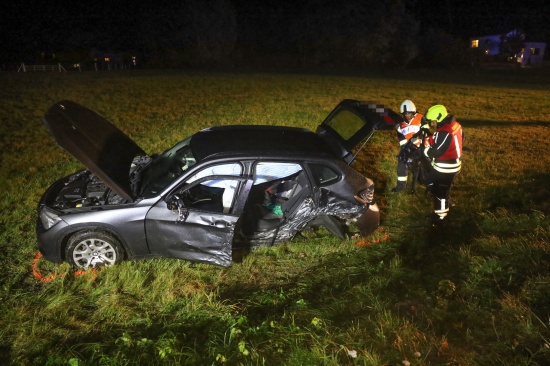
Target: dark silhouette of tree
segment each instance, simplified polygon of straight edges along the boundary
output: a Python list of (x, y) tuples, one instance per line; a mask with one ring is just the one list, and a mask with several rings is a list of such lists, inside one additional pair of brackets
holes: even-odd
[(359, 64), (372, 59), (373, 42), (372, 31), (378, 27), (374, 25), (379, 23), (383, 12), (383, 4), (376, 2), (343, 2), (331, 0), (317, 1), (311, 0), (303, 3), (300, 8), (300, 16), (294, 19), (291, 29), (291, 38), (295, 44), (300, 56), (301, 64), (305, 66), (324, 64)]
[(525, 34), (520, 30), (515, 30), (505, 35), (501, 36), (501, 41), (499, 47), (500, 57), (505, 61), (512, 57), (521, 52), (524, 47), (525, 43)]
[(299, 15), (292, 18), (289, 35), (289, 42), (293, 44), (302, 66), (331, 65), (335, 66), (350, 65), (356, 66), (377, 65), (404, 66), (417, 55), (417, 50), (415, 45), (419, 27), (419, 23), (407, 7), (405, 0), (391, 0), (387, 2), (371, 1), (344, 2), (331, 0), (311, 0), (300, 3), (295, 10)]
[(230, 2), (223, 0), (206, 1), (198, 0), (182, 2), (181, 17), (182, 26), (180, 29), (179, 38), (184, 46), (192, 55), (192, 59), (199, 63), (208, 62), (219, 62), (233, 51), (237, 37), (236, 15)]
[[(180, 1), (164, 0), (75, 2), (60, 0), (53, 6), (46, 2), (20, 0), (7, 2), (0, 13), (1, 57), (22, 60), (30, 55), (34, 58), (43, 53), (81, 54), (94, 48), (115, 53), (138, 52), (144, 55), (141, 59), (156, 67), (204, 66), (222, 63), (261, 65), (291, 68), (332, 69), (365, 68), (374, 66), (393, 67), (406, 67), (410, 65), (449, 65), (466, 56), (468, 47), (460, 48), (458, 38), (505, 32), (512, 21), (525, 24), (542, 36), (541, 41), (549, 33), (544, 21), (529, 21), (544, 19), (544, 0), (536, 0), (523, 6), (521, 14), (517, 14), (510, 20), (511, 3), (501, 4), (494, 0), (489, 0), (479, 5), (485, 12), (478, 11), (468, 2), (431, 2), (427, 0), (389, 0), (384, 2), (376, 0), (306, 0), (302, 1), (274, 0), (251, 1), (247, 0), (190, 0)], [(506, 48), (503, 53), (512, 54), (518, 49), (516, 40), (511, 39), (504, 42)]]
[(419, 53), (414, 65), (427, 68), (434, 67), (441, 67), (446, 68), (463, 67), (470, 64), (471, 60), (471, 55), (467, 52), (468, 48), (467, 42), (444, 31), (438, 28), (431, 27), (420, 35), (418, 44), (419, 48)]
[(163, 66), (177, 67), (185, 65), (201, 65), (215, 63), (222, 61), (233, 51), (237, 37), (237, 30), (236, 15), (232, 4), (225, 0), (217, 0), (209, 1), (191, 0), (175, 3), (168, 0), (142, 3), (139, 16), (135, 19), (139, 25), (135, 31), (137, 49), (141, 50), (148, 55), (150, 61), (156, 66), (165, 67)]
[(407, 7), (405, 1), (399, 0), (392, 0), (387, 2), (384, 16), (381, 23), (381, 27), (385, 31), (382, 44), (384, 46), (382, 51), (384, 63), (393, 67), (406, 67), (418, 54), (417, 38), (420, 28), (420, 23), (411, 11)]

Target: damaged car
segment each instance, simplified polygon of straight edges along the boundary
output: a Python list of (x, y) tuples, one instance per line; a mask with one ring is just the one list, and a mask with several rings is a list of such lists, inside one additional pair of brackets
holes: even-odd
[(399, 114), (378, 104), (353, 100), (341, 101), (314, 132), (304, 128), (260, 125), (236, 125), (205, 128), (159, 154), (148, 154), (113, 124), (92, 110), (71, 101), (61, 101), (53, 105), (44, 115), (44, 122), (58, 144), (82, 163), (85, 168), (53, 183), (42, 196), (38, 205), (37, 234), (39, 250), (44, 258), (55, 263), (67, 262), (80, 269), (113, 265), (125, 259), (168, 257), (229, 267), (236, 253), (291, 240), (302, 231), (312, 227), (325, 227), (332, 233), (343, 239), (350, 234), (350, 224), (363, 235), (371, 234), (379, 224), (379, 211), (374, 198), (374, 182), (350, 167), (357, 154), (376, 130), (391, 130), (402, 118)]

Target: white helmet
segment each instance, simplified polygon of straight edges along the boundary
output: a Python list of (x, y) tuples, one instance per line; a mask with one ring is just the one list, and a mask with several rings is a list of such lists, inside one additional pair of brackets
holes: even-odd
[(402, 114), (407, 113), (416, 113), (416, 108), (414, 103), (410, 100), (406, 100), (402, 102), (400, 106), (400, 111)]

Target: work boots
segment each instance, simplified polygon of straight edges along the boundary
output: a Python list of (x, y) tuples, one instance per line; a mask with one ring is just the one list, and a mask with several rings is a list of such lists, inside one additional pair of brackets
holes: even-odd
[(400, 181), (398, 181), (397, 186), (392, 189), (392, 192), (399, 192), (405, 189), (406, 187), (406, 182)]

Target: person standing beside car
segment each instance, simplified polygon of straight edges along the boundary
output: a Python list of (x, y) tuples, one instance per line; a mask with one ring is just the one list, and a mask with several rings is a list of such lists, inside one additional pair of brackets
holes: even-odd
[(429, 127), (423, 114), (417, 113), (415, 104), (410, 100), (404, 100), (400, 106), (400, 113), (404, 116), (404, 121), (398, 124), (396, 130), (400, 148), (397, 165), (397, 185), (392, 190), (392, 192), (399, 192), (406, 188), (408, 175), (409, 171), (407, 163), (406, 153), (404, 150), (406, 147), (408, 142), (413, 138), (412, 143), (414, 143), (415, 147), (419, 147), (423, 139), (417, 137), (422, 128), (429, 132)]
[(461, 170), (462, 166), (462, 155), (463, 133), (462, 127), (452, 114), (448, 113), (446, 108), (440, 103), (429, 108), (426, 114), (426, 119), (431, 122), (436, 124), (437, 128), (435, 133), (429, 137), (428, 142), (429, 146), (424, 148), (423, 154), (432, 161), (432, 168), (427, 177), (427, 190), (433, 195), (434, 205), (433, 219), (439, 223), (447, 217), (449, 210), (450, 191), (455, 177)]

